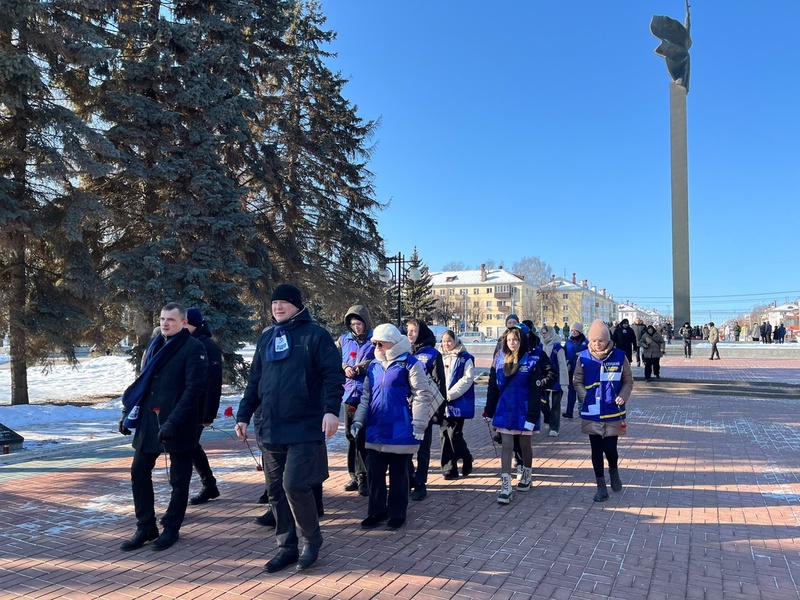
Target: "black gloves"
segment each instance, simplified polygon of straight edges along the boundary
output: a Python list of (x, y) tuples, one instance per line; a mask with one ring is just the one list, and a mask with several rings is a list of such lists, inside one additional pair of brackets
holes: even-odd
[(173, 438), (174, 434), (174, 426), (167, 420), (160, 428), (158, 434), (158, 442), (163, 444), (167, 442)]
[(124, 426), (125, 417), (119, 420), (118, 431), (123, 435), (127, 436), (132, 434), (131, 430)]

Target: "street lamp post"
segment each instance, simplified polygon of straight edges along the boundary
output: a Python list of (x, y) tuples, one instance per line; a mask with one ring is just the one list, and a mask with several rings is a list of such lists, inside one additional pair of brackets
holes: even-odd
[[(422, 274), (418, 268), (410, 266), (411, 261), (406, 260), (402, 253), (398, 252), (397, 256), (387, 257), (385, 266), (378, 272), (378, 276), (381, 282), (388, 283), (394, 280), (397, 286), (397, 325), (400, 329), (402, 325), (402, 287), (408, 279), (414, 282), (421, 280)], [(388, 268), (391, 264), (394, 268)]]

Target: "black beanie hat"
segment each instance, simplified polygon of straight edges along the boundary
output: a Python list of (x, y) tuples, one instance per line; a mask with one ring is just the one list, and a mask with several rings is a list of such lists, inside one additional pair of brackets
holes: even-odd
[(271, 301), (283, 300), (290, 303), (302, 310), (303, 308), (301, 292), (296, 286), (289, 284), (283, 284), (276, 287), (272, 294)]
[(187, 320), (188, 324), (197, 327), (201, 327), (203, 323), (203, 318), (200, 310), (194, 307), (187, 308)]

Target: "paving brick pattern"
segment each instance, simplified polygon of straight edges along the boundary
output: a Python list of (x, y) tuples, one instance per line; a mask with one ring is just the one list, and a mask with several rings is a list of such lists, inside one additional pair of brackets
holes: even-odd
[[(330, 444), (331, 479), (325, 485), (324, 544), (318, 564), (302, 574), (287, 571), (267, 576), (261, 569), (276, 549), (271, 532), (251, 522), (264, 508), (254, 503), (263, 490), (263, 480), (244, 446), (219, 433), (204, 444), (220, 481), (221, 498), (200, 507), (190, 507), (178, 544), (162, 553), (145, 548), (127, 554), (117, 548), (134, 531), (128, 474), (131, 452), (127, 446), (78, 451), (0, 467), (0, 596), (4, 599), (232, 599), (237, 598), (446, 599), (533, 598), (696, 599), (800, 599), (800, 443), (797, 400), (666, 393), (638, 381), (629, 408), (629, 436), (619, 441), (624, 490), (603, 504), (591, 501), (594, 489), (587, 438), (580, 433), (580, 420), (563, 420), (560, 437), (535, 436), (534, 486), (530, 492), (516, 494), (508, 507), (496, 503), (499, 463), (483, 421), (469, 421), (465, 433), (477, 461), (474, 475), (448, 482), (433, 472), (429, 480), (429, 497), (410, 504), (408, 524), (397, 532), (360, 530), (358, 523), (366, 516), (366, 499), (341, 490), (347, 478), (341, 431)], [(683, 359), (666, 358), (665, 373), (681, 370), (695, 378), (759, 381), (799, 382), (797, 361), (707, 361), (684, 366)], [(163, 459), (154, 475), (159, 509), (163, 510), (168, 492)], [(434, 441), (434, 462), (440, 445)]]

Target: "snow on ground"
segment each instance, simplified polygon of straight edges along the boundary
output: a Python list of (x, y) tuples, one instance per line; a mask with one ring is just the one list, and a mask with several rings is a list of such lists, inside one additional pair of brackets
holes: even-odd
[[(10, 369), (0, 369), (0, 423), (13, 430), (25, 438), (23, 449), (14, 451), (10, 456), (48, 452), (68, 445), (107, 441), (108, 443), (129, 441), (118, 433), (118, 423), (121, 412), (121, 394), (134, 379), (134, 368), (125, 356), (103, 356), (82, 361), (75, 367), (68, 365), (58, 365), (45, 375), (40, 368), (33, 367), (28, 369), (30, 405), (10, 406)], [(220, 414), (230, 405), (236, 412), (241, 394), (222, 397)], [(69, 400), (92, 398), (114, 398), (89, 405), (69, 405)], [(216, 422), (220, 429), (233, 430), (233, 418), (227, 418)]]

